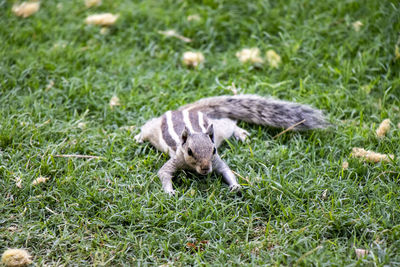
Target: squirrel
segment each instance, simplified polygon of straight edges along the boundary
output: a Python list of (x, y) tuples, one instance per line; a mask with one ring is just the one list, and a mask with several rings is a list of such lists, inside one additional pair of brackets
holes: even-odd
[(161, 168), (158, 173), (164, 191), (171, 195), (175, 194), (172, 184), (173, 174), (180, 169), (194, 170), (201, 175), (207, 175), (214, 170), (221, 175), (232, 191), (239, 191), (240, 187), (233, 173), (226, 163), (218, 155), (217, 149), (224, 140), (233, 136), (237, 139), (243, 141), (248, 137), (249, 133), (236, 125), (238, 120), (261, 125), (283, 128), (293, 127), (294, 130), (303, 130), (325, 128), (329, 125), (326, 121), (321, 111), (301, 104), (253, 95), (235, 95), (233, 96), (221, 96), (205, 98), (191, 104), (185, 105), (174, 111), (168, 111), (161, 116), (148, 121), (142, 126), (139, 134), (134, 137), (137, 142), (149, 141), (154, 147), (163, 152), (169, 154), (170, 158)]

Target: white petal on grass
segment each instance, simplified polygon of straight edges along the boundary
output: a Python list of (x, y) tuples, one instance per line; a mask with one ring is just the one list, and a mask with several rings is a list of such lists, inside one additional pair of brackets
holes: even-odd
[(22, 188), (22, 179), (18, 176), (16, 176), (15, 179), (16, 185), (18, 188)]
[(185, 42), (189, 42), (193, 41), (189, 38), (183, 36), (177, 33), (175, 30), (171, 29), (172, 30), (160, 31), (157, 32), (167, 37), (174, 37), (179, 39)]
[(25, 249), (8, 249), (2, 254), (1, 263), (7, 266), (17, 266), (21, 267), (22, 266), (26, 266), (32, 263), (31, 256)]
[(187, 18), (188, 21), (190, 22), (194, 21), (192, 22), (198, 22), (202, 19), (201, 18), (198, 14), (191, 14), (193, 15), (189, 15)]
[(100, 6), (102, 2), (102, 0), (85, 0), (85, 4), (87, 8), (93, 7), (96, 6)]
[(361, 258), (362, 258), (368, 255), (369, 251), (368, 250), (355, 248), (355, 252), (358, 259)]
[(349, 163), (346, 161), (345, 160), (342, 164), (342, 168), (343, 170), (347, 170), (349, 166)]
[(364, 24), (360, 21), (356, 21), (352, 23), (352, 25), (353, 29), (357, 32), (360, 31), (360, 30), (363, 25)]
[(382, 154), (372, 151), (361, 148), (354, 147), (352, 150), (352, 157), (359, 158), (369, 162), (377, 163), (381, 161), (391, 162), (390, 161), (390, 159), (394, 159), (394, 155), (390, 154), (391, 155)]
[(269, 64), (272, 68), (278, 68), (281, 62), (281, 58), (275, 51), (271, 49), (266, 52), (266, 58)]
[(376, 131), (377, 136), (381, 138), (386, 136), (387, 132), (389, 132), (390, 128), (390, 120), (388, 119), (384, 119), (386, 120), (383, 120)]
[(135, 126), (133, 125), (131, 126), (123, 126), (118, 129), (122, 130), (133, 131), (135, 128)]
[(324, 201), (325, 200), (327, 199), (327, 195), (328, 189), (325, 189), (322, 194), (321, 197)]
[(32, 185), (36, 185), (47, 182), (47, 180), (50, 178), (43, 177), (41, 176), (39, 177), (32, 182)]
[(110, 100), (109, 104), (111, 109), (112, 108), (115, 106), (119, 106), (120, 104), (120, 100), (117, 96), (113, 96)]
[(15, 15), (26, 18), (32, 15), (38, 11), (39, 11), (40, 7), (40, 2), (24, 2), (22, 3), (13, 5), (12, 10)]
[(50, 90), (54, 85), (54, 81), (52, 80), (50, 80), (46, 87), (46, 90)]
[(258, 63), (263, 63), (263, 59), (259, 56), (260, 54), (260, 50), (257, 48), (245, 48), (235, 54), (237, 58), (238, 58), (240, 62), (245, 63), (253, 63), (251, 64)]
[(86, 123), (82, 122), (79, 122), (77, 125), (78, 128), (82, 129), (82, 130), (86, 128)]
[(187, 66), (193, 67), (197, 67), (199, 65), (204, 62), (205, 59), (203, 54), (200, 52), (195, 52), (189, 51), (184, 53), (182, 59), (183, 63)]
[(119, 16), (120, 15), (116, 15), (109, 13), (104, 13), (100, 14), (96, 14), (88, 16), (85, 20), (86, 24), (94, 25), (109, 26), (115, 24)]
[(233, 95), (237, 95), (239, 90), (242, 88), (238, 88), (236, 87), (234, 82), (232, 82), (232, 85), (228, 86), (227, 85), (227, 89), (231, 91), (233, 94)]

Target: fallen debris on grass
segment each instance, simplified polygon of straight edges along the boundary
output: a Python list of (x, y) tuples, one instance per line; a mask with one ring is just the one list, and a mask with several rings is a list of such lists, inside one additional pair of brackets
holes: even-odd
[(47, 182), (48, 179), (49, 181), (49, 178), (43, 177), (41, 176), (39, 177), (32, 182), (32, 185), (36, 185)]
[(191, 21), (198, 22), (202, 19), (201, 18), (198, 14), (192, 14), (194, 15), (189, 15), (187, 18), (187, 19), (190, 23)]
[(272, 68), (279, 68), (279, 66), (281, 62), (281, 57), (273, 50), (271, 49), (266, 52), (266, 57), (269, 64)]
[(93, 7), (96, 6), (100, 6), (102, 2), (102, 0), (85, 0), (85, 4), (87, 8)]
[(31, 256), (25, 249), (7, 249), (3, 254), (1, 259), (1, 263), (9, 267), (20, 267), (28, 265), (32, 263)]
[(369, 251), (368, 250), (355, 248), (355, 252), (358, 259), (359, 259), (368, 255)]
[(174, 37), (179, 39), (185, 42), (189, 42), (193, 41), (189, 38), (183, 36), (179, 34), (174, 30), (169, 30), (165, 31), (158, 31), (158, 33), (163, 35), (167, 37)]
[(16, 185), (18, 188), (22, 188), (22, 179), (18, 176), (16, 176), (15, 179)]
[(53, 157), (71, 158), (79, 158), (96, 159), (104, 159), (104, 157), (96, 156), (87, 155), (71, 154), (61, 154), (59, 155), (53, 155)]
[(114, 106), (120, 106), (120, 100), (117, 96), (113, 96), (110, 100), (109, 105), (112, 110)]
[(182, 59), (183, 63), (187, 66), (193, 67), (197, 67), (199, 65), (204, 62), (204, 55), (200, 52), (193, 52), (189, 51), (184, 53)]
[(362, 149), (364, 148), (360, 148), (354, 147), (352, 150), (352, 157), (364, 159), (364, 160), (375, 163), (382, 161), (390, 162), (390, 159), (394, 160), (394, 155), (391, 154), (389, 155), (377, 153), (373, 151)]
[(39, 10), (40, 6), (40, 2), (24, 2), (18, 5), (18, 4), (13, 5), (12, 10), (15, 15), (25, 18), (30, 16), (37, 12)]
[(294, 124), (281, 132), (273, 137), (273, 139), (274, 139), (287, 132), (293, 129), (297, 126), (305, 122), (306, 121), (305, 119), (301, 121)]
[(119, 16), (120, 15), (116, 15), (109, 13), (104, 13), (100, 14), (97, 14), (88, 16), (85, 20), (86, 24), (94, 25), (109, 26), (115, 24)]
[(359, 32), (361, 28), (363, 25), (364, 24), (360, 21), (356, 21), (352, 23), (352, 25), (353, 29), (357, 32)]
[(260, 52), (261, 51), (257, 48), (245, 48), (240, 51), (236, 53), (236, 57), (238, 58), (240, 62), (245, 63), (253, 63), (251, 64), (259, 63), (263, 63), (263, 59), (259, 56)]
[(381, 138), (385, 136), (386, 136), (386, 134), (390, 129), (390, 120), (388, 119), (386, 119), (381, 122), (383, 123), (381, 123), (376, 131), (377, 136)]
[(346, 161), (345, 160), (342, 164), (342, 168), (343, 170), (347, 170), (349, 166), (349, 163)]

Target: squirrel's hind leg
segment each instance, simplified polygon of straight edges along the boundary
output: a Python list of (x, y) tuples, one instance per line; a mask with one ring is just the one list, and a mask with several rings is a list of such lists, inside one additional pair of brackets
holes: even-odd
[(233, 134), (236, 139), (242, 141), (242, 142), (246, 140), (249, 135), (250, 135), (248, 131), (244, 130), (244, 129), (239, 127), (235, 125), (235, 129)]
[(215, 141), (216, 145), (219, 146), (225, 139), (229, 139), (232, 135), (238, 140), (242, 141), (246, 141), (245, 140), (249, 134), (247, 131), (241, 128), (236, 125), (236, 121), (226, 118), (222, 118), (224, 119), (210, 119), (210, 122), (214, 125)]

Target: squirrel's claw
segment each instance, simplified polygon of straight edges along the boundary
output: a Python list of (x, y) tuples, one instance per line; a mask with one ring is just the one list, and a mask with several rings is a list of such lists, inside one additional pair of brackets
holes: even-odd
[(134, 137), (134, 138), (137, 143), (143, 143), (143, 138), (141, 133), (140, 133), (138, 134)]
[(234, 185), (230, 185), (229, 188), (231, 192), (236, 192), (240, 191), (241, 187), (239, 184), (232, 184)]
[(234, 131), (234, 136), (236, 139), (241, 141), (244, 142), (250, 134), (249, 133), (249, 132), (243, 129), (238, 127), (238, 129)]

